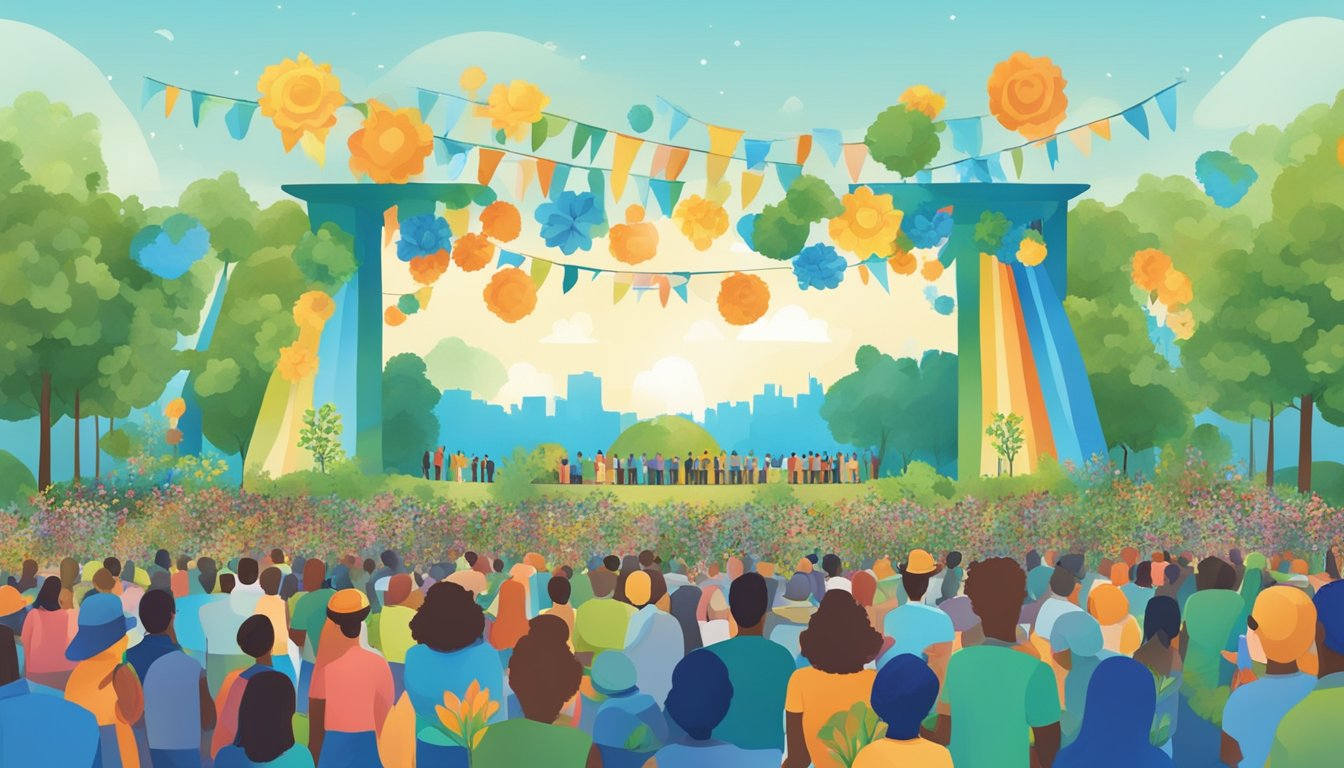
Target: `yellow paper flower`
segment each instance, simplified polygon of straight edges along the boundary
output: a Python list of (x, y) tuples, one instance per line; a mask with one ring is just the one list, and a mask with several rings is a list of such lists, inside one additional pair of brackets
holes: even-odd
[(439, 250), (434, 253), (412, 259), (408, 264), (412, 278), (421, 285), (429, 285), (433, 283), (446, 272), (450, 265), (450, 253), (445, 250)]
[(301, 52), (296, 59), (286, 59), (280, 63), (266, 67), (258, 81), (257, 87), (261, 95), (257, 102), (261, 113), (271, 119), (279, 131), (286, 151), (291, 150), (305, 134), (313, 136), (319, 142), (324, 142), (329, 131), (336, 123), (335, 111), (348, 100), (341, 92), (339, 78), (332, 73), (330, 64), (318, 64)]
[(487, 237), (500, 242), (508, 242), (518, 237), (521, 230), (521, 217), (517, 208), (509, 202), (499, 200), (484, 208), (479, 216), (483, 232)]
[(296, 323), (303, 329), (308, 329), (320, 331), (333, 314), (335, 306), (332, 298), (325, 292), (318, 290), (304, 292), (296, 301), (293, 308), (293, 316)]
[(164, 413), (166, 418), (171, 419), (179, 419), (185, 412), (186, 405), (184, 398), (175, 398), (168, 403), (165, 407)]
[(470, 66), (465, 69), (460, 76), (459, 85), (466, 91), (475, 91), (484, 86), (487, 78), (484, 70), (478, 66)]
[(494, 245), (484, 235), (476, 233), (467, 233), (458, 238), (452, 246), (452, 260), (463, 270), (469, 272), (477, 271), (488, 265), (494, 256)]
[(361, 127), (349, 137), (348, 146), (351, 153), (350, 167), (356, 176), (367, 175), (376, 183), (405, 183), (412, 176), (423, 172), (425, 159), (432, 153), (433, 132), (423, 121), (417, 110), (410, 108), (392, 109), (371, 98), (367, 103), (368, 114)]
[(281, 349), (277, 369), (285, 380), (291, 382), (297, 382), (310, 376), (317, 371), (318, 359), (316, 350), (302, 343), (295, 343)]
[(1044, 243), (1030, 238), (1026, 238), (1021, 241), (1017, 254), (1017, 258), (1023, 265), (1033, 267), (1042, 263), (1045, 259), (1047, 254), (1047, 250)]
[(513, 323), (529, 315), (535, 308), (537, 301), (537, 293), (536, 286), (529, 275), (517, 267), (511, 267), (496, 272), (482, 293), (488, 309), (506, 322)]
[(1171, 258), (1160, 250), (1150, 248), (1137, 251), (1132, 260), (1132, 268), (1131, 275), (1134, 284), (1144, 291), (1151, 292), (1156, 290), (1172, 267)]
[(875, 195), (869, 187), (860, 187), (854, 192), (843, 196), (841, 200), (844, 208), (843, 213), (829, 221), (829, 235), (836, 247), (863, 258), (873, 255), (885, 257), (893, 253), (895, 241), (899, 233), (904, 213), (894, 209), (892, 196), (888, 194)]
[(919, 263), (915, 255), (907, 251), (897, 249), (895, 253), (887, 260), (889, 266), (896, 274), (905, 275), (912, 275), (919, 269)]
[(628, 207), (626, 214), (626, 223), (614, 225), (610, 228), (608, 239), (609, 250), (613, 257), (626, 264), (636, 264), (653, 258), (656, 254), (659, 241), (659, 235), (657, 229), (652, 223), (644, 222), (645, 211), (642, 206), (636, 204)]
[(758, 276), (738, 272), (727, 277), (722, 281), (717, 299), (718, 308), (724, 320), (733, 325), (749, 325), (762, 317), (769, 307), (770, 292), (765, 282)]
[(729, 224), (729, 218), (721, 203), (698, 195), (692, 195), (680, 202), (674, 211), (673, 216), (681, 231), (698, 251), (706, 251), (715, 239), (727, 232)]
[(1047, 57), (1033, 57), (1020, 50), (996, 65), (987, 82), (990, 112), (1005, 128), (1018, 132), (1028, 139), (1040, 139), (1053, 133), (1065, 118), (1068, 100), (1064, 92), (1067, 81), (1063, 78), (1061, 69)]
[(1159, 301), (1170, 309), (1186, 306), (1193, 298), (1193, 288), (1190, 278), (1185, 273), (1175, 269), (1169, 269), (1156, 289)]
[(924, 262), (921, 268), (921, 273), (926, 280), (930, 282), (934, 282), (941, 277), (944, 271), (943, 265), (936, 257)]
[(1173, 312), (1169, 312), (1166, 319), (1166, 324), (1173, 332), (1176, 338), (1180, 340), (1187, 340), (1192, 337), (1195, 329), (1195, 322), (1193, 314), (1189, 309), (1185, 308)]
[(529, 135), (531, 126), (543, 118), (543, 111), (551, 100), (534, 84), (515, 79), (507, 85), (500, 83), (496, 84), (487, 99), (487, 104), (475, 107), (476, 116), (490, 118), (492, 130), (503, 130), (508, 139), (521, 140)]
[(387, 325), (394, 327), (399, 326), (406, 321), (407, 316), (395, 306), (388, 306), (384, 313), (384, 320)]
[(933, 121), (946, 105), (946, 98), (925, 85), (915, 85), (908, 89), (901, 95), (899, 102), (908, 108), (923, 113)]

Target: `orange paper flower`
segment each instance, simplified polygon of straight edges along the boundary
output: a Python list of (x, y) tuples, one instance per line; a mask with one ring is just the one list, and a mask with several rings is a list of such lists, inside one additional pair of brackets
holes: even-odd
[(412, 176), (423, 172), (425, 159), (432, 153), (433, 132), (424, 122), (416, 109), (406, 108), (394, 110), (371, 98), (367, 103), (368, 115), (361, 128), (350, 136), (348, 146), (351, 153), (350, 167), (356, 176), (367, 175), (376, 183), (405, 183)]
[(899, 102), (908, 108), (923, 113), (932, 120), (936, 118), (945, 106), (946, 100), (944, 96), (935, 92), (926, 85), (915, 85), (908, 89), (901, 95)]
[(434, 253), (412, 259), (408, 264), (412, 278), (421, 285), (428, 285), (433, 283), (446, 272), (450, 265), (450, 253), (445, 250), (440, 250)]
[(1040, 139), (1053, 133), (1065, 118), (1068, 101), (1064, 91), (1067, 81), (1063, 78), (1061, 69), (1047, 57), (1033, 57), (1020, 50), (995, 66), (987, 82), (990, 111), (1005, 128), (1018, 132), (1028, 139)]
[(681, 231), (698, 251), (706, 251), (715, 239), (727, 231), (729, 224), (729, 218), (721, 203), (712, 199), (703, 198), (698, 195), (692, 195), (679, 203), (674, 211), (673, 216)]
[(1026, 238), (1021, 241), (1017, 254), (1017, 258), (1023, 265), (1031, 267), (1039, 265), (1045, 260), (1047, 253), (1047, 249), (1044, 243), (1030, 238)]
[(530, 276), (519, 268), (511, 267), (499, 271), (494, 274), (484, 290), (483, 295), (488, 309), (506, 322), (513, 323), (529, 315), (535, 308), (537, 301), (537, 289)]
[(328, 294), (319, 290), (312, 290), (304, 293), (297, 299), (293, 308), (293, 316), (296, 323), (303, 329), (315, 330), (320, 332), (325, 323), (334, 313), (334, 301)]
[(1172, 267), (1171, 258), (1161, 251), (1156, 249), (1144, 249), (1135, 253), (1132, 262), (1132, 279), (1134, 284), (1144, 291), (1151, 292), (1156, 290)]
[(888, 259), (888, 265), (896, 274), (905, 275), (912, 275), (918, 270), (919, 266), (918, 260), (915, 255), (907, 251), (897, 249), (895, 253)]
[(508, 242), (518, 237), (521, 230), (521, 218), (518, 209), (510, 203), (501, 200), (492, 203), (481, 211), (480, 218), (483, 232), (487, 237), (500, 242)]
[(934, 282), (941, 277), (944, 271), (943, 265), (936, 257), (924, 262), (921, 268), (921, 273), (926, 280), (930, 282)]
[(738, 272), (723, 279), (717, 300), (719, 310), (724, 320), (733, 325), (749, 325), (762, 317), (769, 307), (770, 292), (765, 282), (758, 276)]
[(477, 271), (488, 265), (494, 256), (494, 246), (485, 235), (476, 233), (467, 233), (458, 238), (452, 246), (452, 260), (463, 270), (469, 272)]
[(495, 85), (488, 97), (486, 105), (477, 106), (474, 111), (477, 116), (490, 118), (492, 130), (502, 130), (509, 139), (522, 140), (529, 135), (531, 126), (543, 118), (543, 110), (551, 100), (534, 84), (519, 80), (515, 80), (507, 85), (500, 83)]
[(840, 215), (830, 220), (828, 227), (831, 240), (838, 248), (863, 258), (873, 255), (884, 257), (892, 254), (904, 213), (894, 209), (891, 194), (876, 195), (866, 185), (841, 198), (844, 209)]
[(403, 324), (408, 317), (395, 306), (389, 306), (384, 313), (384, 320), (387, 325), (395, 327)]
[(1195, 321), (1192, 312), (1187, 308), (1167, 313), (1166, 324), (1171, 329), (1178, 340), (1187, 340), (1192, 337), (1195, 329)]
[(330, 64), (317, 64), (305, 54), (301, 53), (294, 59), (285, 59), (280, 63), (266, 67), (258, 81), (257, 87), (261, 95), (257, 102), (261, 113), (271, 119), (279, 131), (286, 151), (291, 150), (304, 134), (310, 134), (323, 143), (329, 131), (336, 123), (335, 111), (348, 100), (341, 92), (339, 78), (332, 73)]
[(610, 228), (608, 239), (609, 251), (617, 260), (627, 264), (636, 264), (653, 258), (656, 254), (659, 242), (659, 233), (652, 223), (644, 222), (645, 209), (637, 204), (628, 207), (626, 213), (626, 223), (614, 225)]
[(316, 350), (309, 346), (301, 343), (295, 343), (281, 349), (277, 369), (285, 381), (296, 382), (311, 376), (318, 368), (318, 359)]
[(1186, 306), (1193, 298), (1193, 288), (1190, 278), (1185, 273), (1175, 269), (1169, 269), (1163, 277), (1156, 290), (1159, 301), (1170, 309)]

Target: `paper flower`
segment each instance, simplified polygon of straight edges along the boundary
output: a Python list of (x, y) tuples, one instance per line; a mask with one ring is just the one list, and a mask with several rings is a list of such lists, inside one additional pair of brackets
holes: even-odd
[(388, 306), (384, 313), (384, 320), (387, 325), (394, 327), (402, 325), (408, 317), (395, 306)]
[(955, 308), (955, 300), (952, 296), (940, 295), (935, 298), (932, 302), (932, 307), (937, 314), (946, 315), (951, 315)]
[(487, 104), (475, 107), (475, 115), (490, 119), (492, 130), (501, 131), (511, 140), (521, 140), (528, 137), (532, 125), (543, 118), (543, 111), (551, 100), (536, 85), (520, 80), (515, 80), (506, 85), (502, 83), (496, 84), (487, 98)]
[(938, 134), (943, 129), (944, 123), (935, 122), (923, 112), (899, 103), (879, 113), (865, 134), (864, 142), (872, 158), (888, 169), (906, 177), (912, 176), (927, 167), (941, 149), (941, 142)]
[(658, 230), (652, 223), (643, 221), (645, 214), (644, 208), (638, 204), (627, 207), (625, 223), (611, 226), (608, 236), (608, 247), (612, 256), (622, 263), (635, 264), (652, 259), (656, 254), (659, 242)]
[(336, 124), (335, 111), (348, 101), (341, 92), (339, 78), (333, 74), (330, 63), (317, 64), (305, 54), (301, 53), (294, 59), (285, 59), (280, 63), (266, 67), (256, 85), (259, 92), (258, 106), (261, 113), (270, 118), (280, 132), (285, 150), (290, 151), (306, 133), (320, 142), (324, 142), (330, 129)]
[(447, 270), (451, 263), (449, 252), (444, 250), (440, 250), (433, 253), (411, 259), (409, 263), (410, 274), (415, 281), (422, 285), (429, 285), (437, 281)]
[(1187, 340), (1192, 337), (1195, 329), (1195, 321), (1192, 313), (1187, 307), (1167, 313), (1166, 324), (1178, 340)]
[(897, 249), (895, 253), (887, 260), (890, 267), (896, 274), (905, 275), (911, 275), (915, 273), (919, 267), (918, 260), (915, 255), (908, 251)]
[(1230, 153), (1219, 151), (1210, 151), (1200, 155), (1195, 164), (1195, 175), (1207, 195), (1220, 207), (1228, 208), (1240, 201), (1258, 179), (1258, 173), (1249, 165), (1241, 162)]
[(1145, 292), (1152, 292), (1156, 290), (1172, 267), (1172, 261), (1170, 257), (1158, 249), (1144, 249), (1135, 253), (1132, 261), (1131, 274), (1133, 283)]
[(876, 195), (866, 185), (841, 198), (844, 212), (829, 221), (829, 236), (838, 248), (863, 258), (873, 255), (885, 257), (893, 252), (896, 238), (900, 231), (903, 215), (901, 211), (894, 209), (891, 194)]
[(945, 106), (946, 100), (944, 96), (935, 92), (926, 85), (915, 85), (905, 91), (899, 98), (899, 103), (904, 105), (908, 108), (922, 113), (932, 120), (937, 118), (939, 114)]
[(652, 127), (654, 117), (652, 109), (648, 106), (644, 104), (637, 104), (632, 106), (627, 115), (628, 122), (632, 130), (637, 133), (644, 133)]
[(1158, 300), (1170, 310), (1187, 305), (1193, 298), (1193, 287), (1190, 279), (1186, 273), (1176, 269), (1169, 269), (1158, 284), (1156, 288)]
[(464, 271), (469, 272), (477, 271), (487, 266), (494, 257), (494, 246), (485, 235), (476, 233), (468, 233), (458, 238), (454, 244), (451, 253), (453, 262)]
[(459, 84), (462, 89), (469, 92), (477, 90), (485, 85), (487, 78), (485, 71), (480, 66), (470, 66), (463, 70), (459, 80)]
[(829, 289), (838, 287), (843, 281), (848, 262), (831, 246), (824, 244), (814, 244), (803, 249), (793, 260), (793, 272), (801, 289), (815, 288), (820, 289)]
[(1028, 228), (1024, 225), (1018, 225), (1014, 224), (1000, 240), (999, 246), (994, 252), (996, 257), (1000, 262), (1008, 264), (1014, 263), (1018, 260), (1017, 255), (1021, 243), (1026, 234)]
[(281, 349), (277, 369), (284, 380), (291, 382), (297, 382), (310, 376), (318, 369), (318, 359), (316, 350), (304, 344), (295, 343)]
[(1043, 262), (1047, 255), (1047, 248), (1043, 238), (1040, 233), (1033, 229), (1027, 229), (1023, 237), (1020, 241), (1016, 255), (1017, 260), (1027, 267), (1036, 267)]
[(186, 407), (185, 400), (179, 397), (172, 400), (165, 406), (164, 413), (165, 417), (171, 420), (179, 419), (184, 415)]
[(903, 218), (902, 229), (909, 239), (914, 248), (930, 248), (938, 245), (950, 236), (953, 223), (952, 214), (946, 210), (935, 209), (931, 206), (922, 206)]
[(995, 66), (987, 82), (990, 113), (1008, 130), (1016, 131), (1028, 139), (1040, 139), (1053, 133), (1065, 119), (1068, 100), (1064, 91), (1067, 84), (1060, 69), (1047, 57), (1033, 57), (1020, 50)]
[(529, 315), (535, 308), (537, 301), (537, 292), (536, 285), (528, 274), (515, 266), (495, 272), (482, 293), (488, 309), (506, 322), (513, 323)]
[(335, 307), (335, 302), (328, 294), (319, 290), (310, 290), (300, 295), (293, 307), (293, 316), (296, 323), (301, 329), (306, 329), (320, 331), (333, 314)]
[(728, 230), (729, 218), (721, 203), (698, 195), (691, 195), (680, 202), (674, 211), (673, 218), (678, 224), (681, 232), (689, 239), (697, 251), (705, 251), (712, 245), (713, 241)]
[(404, 183), (424, 170), (424, 161), (433, 151), (433, 131), (422, 120), (417, 110), (410, 108), (392, 109), (373, 99), (367, 101), (368, 113), (361, 127), (349, 137), (348, 146), (351, 153), (349, 164), (355, 176), (366, 175), (376, 183)]
[(758, 276), (738, 272), (723, 279), (717, 299), (718, 308), (725, 321), (734, 325), (749, 325), (764, 316), (769, 306), (770, 292), (765, 282)]
[(920, 270), (922, 275), (927, 281), (932, 282), (936, 281), (942, 276), (944, 269), (942, 262), (935, 258), (924, 262)]
[(538, 206), (535, 212), (535, 218), (542, 225), (541, 234), (547, 246), (558, 248), (566, 255), (591, 249), (594, 229), (603, 223), (605, 214), (596, 197), (591, 193), (580, 193), (565, 191), (552, 200)]
[(452, 242), (451, 227), (445, 219), (431, 214), (422, 214), (405, 219), (400, 222), (400, 235), (397, 245), (397, 256), (400, 261), (409, 262), (413, 259), (449, 250)]
[(521, 217), (517, 208), (511, 203), (501, 200), (497, 200), (481, 211), (480, 218), (483, 233), (488, 237), (499, 242), (510, 242), (519, 236), (521, 229)]
[(186, 274), (194, 264), (206, 255), (210, 248), (210, 234), (198, 220), (188, 214), (174, 214), (166, 219), (162, 225), (149, 225), (141, 229), (133, 238), (130, 245), (130, 252), (133, 260), (146, 270), (163, 279), (174, 280)]
[(405, 315), (409, 316), (415, 314), (420, 310), (421, 306), (417, 297), (413, 294), (404, 294), (397, 299), (396, 308)]

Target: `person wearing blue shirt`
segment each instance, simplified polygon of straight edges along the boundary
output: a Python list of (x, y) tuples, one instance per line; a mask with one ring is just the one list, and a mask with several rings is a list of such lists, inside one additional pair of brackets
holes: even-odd
[(94, 768), (102, 764), (98, 726), (93, 714), (78, 705), (64, 699), (59, 691), (36, 685), (20, 678), (20, 668), (14, 633), (7, 627), (0, 627), (0, 766), (69, 766), (73, 768)]

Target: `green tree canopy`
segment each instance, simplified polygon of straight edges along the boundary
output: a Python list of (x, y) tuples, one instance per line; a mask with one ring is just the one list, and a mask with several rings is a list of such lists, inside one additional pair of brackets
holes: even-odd
[(403, 353), (394, 356), (386, 362), (383, 373), (383, 450), (384, 464), (387, 471), (416, 475), (421, 473), (423, 452), (439, 444), (439, 422), (434, 410), (442, 394), (428, 379), (424, 360), (412, 353)]
[(635, 423), (623, 431), (609, 448), (608, 454), (614, 456), (644, 455), (651, 456), (660, 453), (669, 458), (673, 456), (683, 457), (688, 453), (700, 456), (706, 449), (716, 456), (721, 448), (708, 431), (694, 422), (681, 416), (664, 415)]

